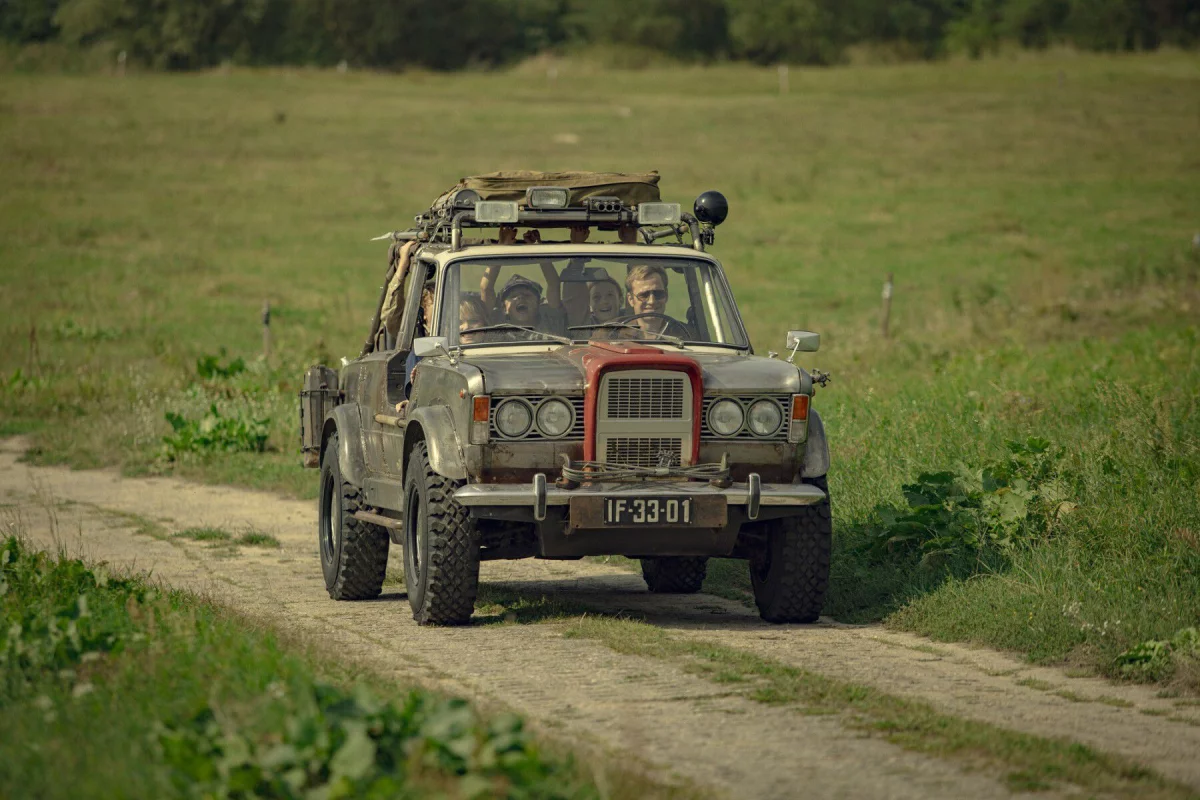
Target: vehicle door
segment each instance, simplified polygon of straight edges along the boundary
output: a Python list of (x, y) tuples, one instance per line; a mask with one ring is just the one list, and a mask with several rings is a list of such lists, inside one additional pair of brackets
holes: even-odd
[(405, 369), (420, 301), (421, 269), (410, 269), (405, 279), (403, 291), (404, 307), (400, 329), (394, 337), (381, 327), (377, 334), (374, 352), (362, 359), (363, 372), (361, 390), (364, 398), (363, 409), (363, 423), (367, 436), (366, 456), (369, 469), (374, 473), (388, 479), (399, 480), (401, 473), (400, 456), (403, 444), (403, 428), (399, 426), (400, 418), (396, 405), (404, 399)]

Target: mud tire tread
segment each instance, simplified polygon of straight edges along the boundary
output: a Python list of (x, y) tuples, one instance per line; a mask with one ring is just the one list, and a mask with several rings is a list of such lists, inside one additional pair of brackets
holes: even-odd
[(642, 574), (650, 592), (669, 594), (692, 594), (700, 591), (706, 575), (707, 557), (654, 557), (641, 559)]
[(770, 559), (770, 572), (763, 578), (751, 564), (751, 573), (756, 603), (763, 620), (774, 623), (812, 623), (818, 619), (828, 592), (832, 543), (832, 517), (826, 478), (822, 476), (805, 481), (826, 492), (826, 500), (805, 508), (802, 514), (768, 523), (767, 530)]
[(331, 585), (327, 583), (327, 591), (332, 599), (350, 601), (374, 599), (380, 595), (386, 574), (389, 548), (389, 536), (386, 528), (354, 518), (353, 513), (365, 507), (361, 489), (342, 479), (337, 457), (337, 440), (335, 435), (328, 443), (326, 457), (332, 460), (330, 467), (334, 472), (334, 479), (340, 483), (339, 497), (341, 504), (341, 544), (335, 580)]
[(429, 549), (424, 571), (425, 586), (420, 606), (413, 609), (414, 619), (421, 625), (453, 626), (467, 624), (473, 612), (478, 589), (479, 565), (479, 541), (467, 509), (453, 499), (453, 492), (463, 483), (440, 475), (432, 469), (425, 443), (418, 442), (410, 455), (409, 468), (415, 480), (425, 480)]

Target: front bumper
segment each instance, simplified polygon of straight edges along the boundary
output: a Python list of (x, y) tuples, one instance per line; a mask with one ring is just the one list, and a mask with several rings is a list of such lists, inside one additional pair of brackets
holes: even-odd
[(532, 508), (535, 520), (545, 520), (548, 507), (569, 505), (571, 498), (585, 496), (618, 496), (635, 498), (639, 496), (723, 496), (729, 506), (744, 506), (745, 515), (748, 520), (757, 519), (763, 506), (804, 506), (818, 503), (826, 497), (822, 490), (809, 484), (762, 483), (757, 473), (751, 473), (747, 481), (721, 488), (701, 481), (665, 481), (651, 480), (632, 482), (599, 482), (571, 489), (548, 485), (544, 475), (538, 473), (530, 484), (471, 484), (457, 489), (453, 497), (462, 505), (468, 507), (521, 507)]

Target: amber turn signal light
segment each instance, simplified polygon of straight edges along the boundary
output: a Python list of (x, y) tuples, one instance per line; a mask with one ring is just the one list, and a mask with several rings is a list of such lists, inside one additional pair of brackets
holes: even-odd
[(489, 422), (490, 396), (483, 395), (481, 396), (475, 396), (473, 400), (473, 422)]
[(797, 394), (792, 397), (791, 416), (791, 420), (806, 421), (808, 416), (810, 396), (805, 394)]

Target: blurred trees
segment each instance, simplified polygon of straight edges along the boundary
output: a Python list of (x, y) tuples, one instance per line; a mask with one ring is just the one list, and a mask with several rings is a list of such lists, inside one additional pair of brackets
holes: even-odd
[(104, 42), (142, 63), (165, 69), (198, 69), (228, 61), (249, 64), (332, 64), (344, 60), (355, 66), (390, 69), (418, 66), (445, 70), (507, 63), (539, 52), (599, 45), (661, 53), (672, 58), (703, 61), (729, 58), (764, 63), (832, 64), (844, 59), (847, 46), (858, 44), (880, 45), (909, 58), (934, 58), (955, 50), (977, 55), (1008, 41), (1035, 49), (1061, 43), (1097, 50), (1151, 49), (1166, 44), (1190, 47), (1200, 43), (1200, 0), (0, 0), (0, 38), (19, 44), (52, 41), (84, 46)]

